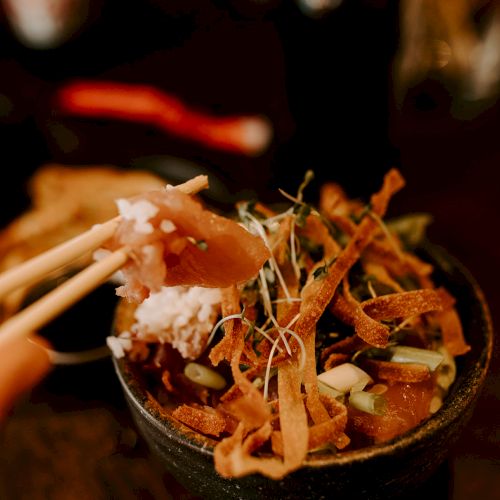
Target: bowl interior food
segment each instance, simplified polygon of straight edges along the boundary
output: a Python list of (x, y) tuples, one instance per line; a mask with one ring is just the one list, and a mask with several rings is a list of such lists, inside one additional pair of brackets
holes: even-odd
[[(412, 430), (390, 441), (366, 448), (327, 455), (310, 456), (304, 466), (280, 481), (273, 481), (257, 474), (238, 479), (224, 479), (215, 472), (213, 464), (213, 451), (214, 441), (192, 430), (175, 420), (149, 393), (136, 366), (125, 359), (115, 361), (115, 367), (133, 416), (143, 436), (168, 470), (193, 493), (208, 498), (243, 498), (254, 499), (266, 497), (279, 498), (357, 498), (363, 496), (371, 499), (395, 497), (427, 480), (445, 459), (450, 447), (468, 421), (486, 374), (492, 350), (492, 327), (488, 309), (481, 290), (467, 270), (441, 248), (425, 243), (420, 251), (425, 259), (435, 265), (435, 284), (445, 286), (455, 296), (466, 338), (472, 349), (457, 360), (457, 378), (439, 411)], [(123, 302), (117, 310), (115, 330), (120, 331), (131, 324), (133, 309)]]

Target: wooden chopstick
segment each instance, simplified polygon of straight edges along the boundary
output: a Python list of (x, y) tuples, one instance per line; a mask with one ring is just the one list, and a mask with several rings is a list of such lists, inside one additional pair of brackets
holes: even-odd
[[(123, 247), (90, 266), (14, 316), (10, 318), (0, 326), (0, 346), (14, 338), (19, 338), (28, 335), (46, 324), (98, 286), (127, 262), (129, 258), (130, 248)], [(89, 236), (89, 240), (77, 237), (63, 245), (62, 256), (56, 253), (56, 258), (50, 256), (51, 251), (49, 251), (49, 263), (57, 262), (59, 266), (71, 260), (82, 253), (98, 246), (112, 236), (119, 219), (114, 219), (102, 225), (110, 224), (108, 228), (102, 233), (108, 234), (109, 228), (114, 226), (113, 233), (102, 241), (103, 234), (93, 240)], [(209, 186), (207, 176), (199, 176), (175, 187), (188, 194), (193, 194)], [(42, 259), (35, 259), (36, 270), (42, 269), (54, 270)], [(78, 254), (77, 250), (83, 239), (85, 249)], [(72, 255), (70, 260), (62, 260), (64, 255)], [(94, 246), (90, 247), (90, 240), (97, 242)], [(93, 229), (84, 234), (91, 233)]]
[(112, 237), (117, 227), (120, 220), (118, 216), (85, 232), (7, 271), (0, 275), (0, 300), (4, 298), (8, 293), (21, 286), (35, 284), (42, 278), (52, 271), (74, 260), (86, 252), (97, 248), (102, 245), (105, 241)]
[[(7, 271), (0, 275), (0, 301), (13, 290), (21, 286), (32, 285), (52, 271), (61, 267), (87, 252), (99, 247), (114, 234), (120, 220), (119, 216), (102, 224), (97, 225), (84, 233), (45, 252)], [(201, 175), (175, 187), (187, 194), (193, 194), (208, 187), (208, 178)]]
[(73, 277), (9, 319), (0, 326), (0, 343), (24, 336), (38, 329), (56, 317), (65, 310), (93, 290), (126, 263), (129, 257), (129, 248), (121, 248), (103, 259), (93, 264)]

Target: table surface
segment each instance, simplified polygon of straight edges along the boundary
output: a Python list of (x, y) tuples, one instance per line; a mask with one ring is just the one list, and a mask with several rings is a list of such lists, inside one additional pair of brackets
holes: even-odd
[[(81, 366), (58, 368), (39, 386), (18, 403), (0, 431), (0, 498), (5, 500), (32, 499), (65, 499), (192, 498), (155, 460), (136, 431), (124, 401), (110, 359)], [(497, 324), (499, 319), (500, 294), (498, 284), (498, 263), (500, 259), (500, 245), (492, 244), (492, 240), (479, 235), (491, 235), (491, 226), (499, 213), (497, 206), (499, 192), (497, 175), (488, 167), (463, 174), (459, 183), (449, 185), (446, 193), (426, 194), (426, 210), (435, 214), (436, 221), (431, 233), (431, 239), (445, 246), (469, 267), (485, 291)], [(500, 356), (497, 342), (489, 375), (470, 424), (454, 447), (449, 459), (429, 485), (422, 485), (423, 491), (442, 492), (453, 500), (476, 498), (491, 500), (499, 498), (500, 474), (500, 432), (497, 420), (500, 413)], [(422, 201), (417, 190), (414, 195), (410, 194), (397, 204), (397, 210), (416, 209), (417, 203)], [(475, 202), (476, 210), (471, 214), (470, 208)]]

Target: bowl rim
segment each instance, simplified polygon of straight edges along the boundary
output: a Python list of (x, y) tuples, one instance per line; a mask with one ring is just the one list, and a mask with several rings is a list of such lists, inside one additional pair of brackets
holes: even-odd
[[(324, 467), (336, 468), (348, 464), (353, 465), (375, 457), (392, 456), (395, 452), (423, 443), (429, 434), (444, 430), (460, 418), (463, 412), (477, 400), (489, 367), (493, 348), (493, 327), (490, 312), (484, 294), (473, 276), (459, 261), (440, 246), (425, 241), (421, 248), (438, 268), (446, 273), (446, 267), (459, 273), (470, 288), (481, 312), (478, 328), (483, 338), (484, 346), (477, 354), (468, 370), (458, 376), (453, 389), (453, 398), (446, 397), (440, 409), (417, 426), (401, 435), (385, 442), (354, 450), (344, 451), (328, 456), (315, 457), (304, 462), (300, 469)], [(166, 412), (147, 390), (138, 383), (128, 383), (131, 376), (129, 364), (126, 360), (112, 357), (115, 370), (127, 399), (146, 420), (159, 431), (178, 444), (207, 457), (213, 458), (213, 447), (218, 442), (202, 435), (176, 420)]]

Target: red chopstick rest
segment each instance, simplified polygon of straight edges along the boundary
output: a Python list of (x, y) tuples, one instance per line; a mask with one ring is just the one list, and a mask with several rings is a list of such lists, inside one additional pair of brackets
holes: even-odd
[(57, 97), (58, 107), (63, 111), (70, 114), (88, 117), (95, 117), (129, 121), (152, 125), (168, 133), (198, 142), (211, 148), (248, 155), (257, 155), (265, 150), (271, 141), (272, 129), (267, 119), (259, 116), (232, 116), (220, 117), (207, 114), (190, 108), (177, 98), (151, 86), (99, 81), (80, 81), (68, 84), (59, 90)]

